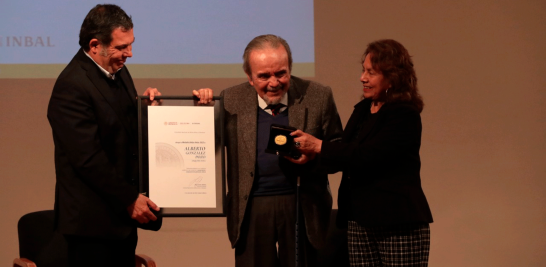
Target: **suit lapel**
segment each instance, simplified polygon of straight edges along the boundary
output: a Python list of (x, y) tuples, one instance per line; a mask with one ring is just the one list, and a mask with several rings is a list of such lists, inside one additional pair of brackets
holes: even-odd
[[(136, 110), (138, 106), (137, 103), (137, 94), (131, 77), (126, 66), (115, 75), (120, 75), (121, 80), (125, 87), (121, 89), (126, 91), (128, 94), (134, 109)], [(131, 128), (130, 122), (127, 117), (120, 113), (117, 114), (120, 120), (129, 134), (136, 138), (137, 138), (138, 130), (132, 129)], [(118, 103), (118, 111), (116, 112), (121, 112), (120, 106)]]
[(237, 125), (238, 131), (242, 132), (242, 139), (246, 152), (247, 162), (251, 162), (254, 164), (256, 161), (256, 150), (257, 128), (257, 117), (258, 107), (257, 94), (253, 87), (248, 84), (247, 92), (241, 95), (240, 101), (241, 105), (240, 113), (238, 115)]
[[(79, 59), (83, 67), (86, 71), (87, 76), (93, 84), (99, 93), (104, 97), (106, 101), (109, 105), (114, 111), (118, 119), (124, 127), (129, 135), (132, 133), (129, 123), (123, 114), (121, 107), (115, 95), (112, 91), (106, 80), (105, 76), (102, 72), (91, 59), (84, 54), (83, 50), (80, 50), (79, 54)], [(125, 83), (129, 88), (129, 84)], [(123, 70), (119, 72), (127, 71)], [(130, 87), (134, 89), (134, 86)], [(132, 85), (132, 81), (130, 84)], [(133, 95), (135, 94), (133, 91)]]
[(343, 139), (349, 141), (348, 139), (355, 135), (359, 135), (359, 139), (357, 141), (359, 142), (367, 136), (375, 124), (377, 120), (373, 120), (373, 123), (368, 123), (364, 124), (362, 128), (359, 129), (359, 133), (355, 132), (357, 128), (356, 127), (358, 123), (362, 123), (362, 118), (369, 110), (371, 102), (370, 100), (364, 100), (355, 105), (355, 109), (346, 126), (346, 129), (344, 130)]
[(291, 80), (291, 85), (288, 91), (288, 110), (289, 126), (294, 127), (303, 131), (307, 131), (306, 126), (307, 108), (301, 104), (302, 98), (301, 89), (296, 83)]
[[(361, 129), (360, 128), (360, 133), (355, 133), (359, 136), (357, 142), (360, 143), (365, 139), (374, 127), (377, 122), (380, 118), (380, 117), (375, 118), (377, 119), (371, 120), (371, 122), (365, 123)], [(370, 112), (369, 109), (370, 109), (371, 101), (367, 101), (364, 103), (359, 107), (361, 110), (359, 113), (360, 115), (357, 122), (361, 122), (361, 117)], [(382, 115), (378, 114), (376, 115), (380, 116)]]
[(119, 72), (119, 74), (121, 79), (127, 89), (127, 91), (132, 101), (131, 101), (135, 106), (136, 108), (137, 104), (136, 101), (137, 97), (137, 93), (131, 77), (126, 66)]

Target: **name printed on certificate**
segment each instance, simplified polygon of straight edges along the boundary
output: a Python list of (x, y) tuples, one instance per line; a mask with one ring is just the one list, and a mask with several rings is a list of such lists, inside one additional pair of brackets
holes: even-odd
[(216, 208), (215, 149), (214, 107), (194, 106), (148, 106), (148, 134), (149, 156), (149, 189), (151, 198), (159, 207), (166, 208), (172, 207), (183, 208)]

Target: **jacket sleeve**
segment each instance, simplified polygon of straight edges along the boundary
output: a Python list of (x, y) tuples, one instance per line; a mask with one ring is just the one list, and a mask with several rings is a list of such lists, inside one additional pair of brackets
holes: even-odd
[(334, 169), (340, 170), (348, 168), (353, 170), (358, 169), (363, 170), (367, 168), (376, 168), (394, 160), (411, 157), (416, 154), (418, 158), (421, 136), (421, 121), (419, 113), (408, 105), (404, 107), (392, 108), (384, 111), (383, 117), (376, 122), (368, 136), (359, 142), (346, 143), (323, 142), (320, 157), (322, 163)]

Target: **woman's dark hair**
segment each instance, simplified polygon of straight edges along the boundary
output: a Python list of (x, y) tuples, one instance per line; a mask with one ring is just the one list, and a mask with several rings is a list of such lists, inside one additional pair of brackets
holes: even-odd
[(126, 14), (119, 6), (111, 4), (100, 4), (91, 9), (87, 15), (82, 24), (79, 37), (79, 45), (86, 51), (90, 51), (89, 42), (94, 38), (98, 39), (100, 43), (106, 46), (110, 45), (112, 38), (112, 33), (115, 29), (120, 28), (125, 31), (133, 28), (132, 18)]
[(417, 84), (417, 79), (412, 60), (406, 48), (397, 41), (389, 39), (374, 41), (368, 45), (361, 59), (363, 63), (367, 55), (370, 55), (372, 66), (376, 71), (380, 71), (383, 75), (390, 83), (391, 87), (387, 89), (385, 103), (401, 102), (410, 102), (421, 112), (424, 106), (422, 98), (418, 91)]

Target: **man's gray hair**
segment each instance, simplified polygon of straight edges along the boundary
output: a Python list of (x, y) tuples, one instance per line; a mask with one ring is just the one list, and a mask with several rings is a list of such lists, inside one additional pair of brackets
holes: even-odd
[(246, 74), (250, 76), (251, 74), (251, 70), (249, 62), (250, 53), (254, 50), (264, 49), (270, 47), (275, 49), (282, 45), (285, 49), (287, 53), (288, 57), (289, 69), (291, 72), (292, 62), (292, 57), (290, 48), (287, 42), (282, 38), (276, 35), (270, 34), (262, 35), (256, 37), (251, 41), (249, 43), (246, 47), (244, 51), (243, 58), (244, 63), (243, 64), (243, 68)]

